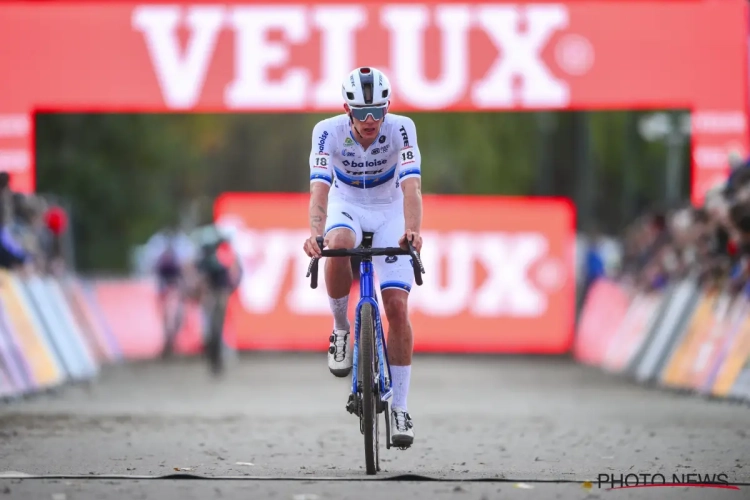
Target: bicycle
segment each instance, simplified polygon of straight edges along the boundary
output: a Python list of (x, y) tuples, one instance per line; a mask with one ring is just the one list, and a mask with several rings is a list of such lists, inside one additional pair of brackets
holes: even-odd
[(184, 298), (181, 280), (167, 284), (168, 289), (164, 292), (161, 303), (162, 307), (162, 318), (165, 340), (162, 351), (162, 357), (167, 358), (173, 355), (175, 340), (183, 324), (184, 318)]
[[(354, 336), (352, 378), (352, 390), (345, 409), (360, 418), (360, 431), (364, 437), (366, 471), (368, 475), (375, 475), (379, 469), (379, 439), (378, 414), (385, 413), (386, 433), (386, 448), (391, 449), (390, 402), (392, 396), (391, 375), (386, 343), (382, 328), (380, 312), (374, 288), (372, 256), (410, 255), (416, 283), (419, 287), (423, 284), (421, 274), (425, 273), (420, 257), (409, 240), (407, 250), (397, 247), (372, 248), (373, 232), (364, 232), (362, 243), (359, 248), (324, 250), (324, 238), (319, 236), (316, 240), (322, 252), (322, 257), (360, 257), (360, 298), (356, 306)], [(313, 257), (310, 263), (307, 274), (311, 279), (311, 288), (317, 288), (319, 258)]]

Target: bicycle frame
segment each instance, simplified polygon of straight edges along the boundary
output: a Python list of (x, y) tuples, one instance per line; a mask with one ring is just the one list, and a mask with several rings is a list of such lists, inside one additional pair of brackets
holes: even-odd
[(358, 395), (358, 352), (361, 327), (360, 322), (360, 314), (362, 306), (367, 303), (371, 304), (375, 323), (375, 342), (379, 373), (378, 378), (378, 391), (382, 402), (389, 401), (392, 396), (391, 377), (390, 367), (387, 356), (387, 347), (381, 321), (381, 317), (376, 294), (374, 290), (373, 267), (370, 258), (364, 257), (360, 263), (360, 299), (356, 307), (355, 316), (355, 330), (353, 350), (352, 381), (352, 391), (353, 395)]

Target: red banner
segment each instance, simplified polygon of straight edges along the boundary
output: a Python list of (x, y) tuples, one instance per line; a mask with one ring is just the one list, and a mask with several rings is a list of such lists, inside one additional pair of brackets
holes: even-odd
[(445, 110), (688, 108), (694, 112), (693, 144), (694, 198), (700, 199), (707, 188), (727, 173), (726, 153), (732, 148), (747, 154), (747, 6), (744, 0), (709, 2), (663, 0), (650, 2), (458, 3), (241, 2), (215, 3), (3, 3), (0, 12), (0, 169), (12, 172), (14, 189), (33, 190), (33, 128), (28, 115), (36, 110), (105, 111), (340, 111), (339, 85), (343, 75), (358, 65), (374, 65), (388, 72), (394, 85), (393, 111)]
[[(572, 207), (566, 201), (517, 199), (496, 197), (424, 196), (423, 247), (422, 256), (426, 272), (423, 285), (412, 287), (409, 305), (417, 351), (469, 352), (562, 353), (571, 347), (574, 317), (574, 216)], [(216, 206), (217, 223), (230, 229), (235, 234), (233, 245), (242, 260), (244, 279), (231, 303), (229, 312), (238, 347), (242, 349), (325, 350), (332, 323), (323, 272), (317, 289), (312, 289), (306, 275), (309, 259), (301, 248), (309, 233), (306, 222), (310, 195), (298, 194), (277, 195), (232, 194), (221, 197)], [(350, 296), (350, 315), (351, 319), (360, 292), (355, 283)]]

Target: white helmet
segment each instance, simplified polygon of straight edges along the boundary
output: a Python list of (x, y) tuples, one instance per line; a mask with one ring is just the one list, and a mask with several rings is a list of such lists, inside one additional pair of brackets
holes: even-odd
[(389, 80), (383, 72), (373, 67), (360, 67), (351, 72), (342, 83), (342, 95), (346, 103), (351, 107), (376, 106), (383, 106), (387, 104), (391, 95), (391, 88)]

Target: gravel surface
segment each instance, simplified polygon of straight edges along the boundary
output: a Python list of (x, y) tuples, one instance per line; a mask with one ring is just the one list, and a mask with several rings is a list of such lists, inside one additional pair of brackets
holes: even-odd
[[(647, 389), (564, 359), (514, 357), (417, 355), (414, 360), (409, 408), (415, 423), (415, 445), (407, 451), (381, 449), (381, 473), (373, 478), (365, 475), (362, 438), (357, 419), (344, 411), (350, 380), (334, 378), (328, 373), (324, 354), (255, 353), (239, 357), (222, 380), (212, 379), (200, 359), (111, 367), (91, 386), (66, 387), (53, 394), (0, 406), (0, 472), (59, 476), (35, 479), (0, 478), (0, 498), (84, 499), (279, 498), (298, 500), (395, 497), (432, 499), (551, 498), (750, 498), (750, 407)], [(654, 488), (607, 491), (596, 483), (599, 474), (663, 474), (670, 482), (674, 474), (725, 474), (731, 483), (746, 483), (739, 491), (698, 488)], [(208, 479), (142, 479), (172, 474), (194, 475)]]

